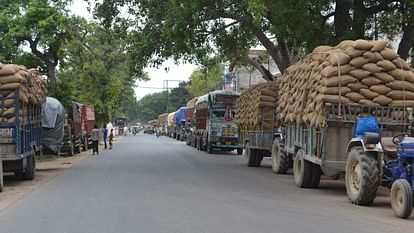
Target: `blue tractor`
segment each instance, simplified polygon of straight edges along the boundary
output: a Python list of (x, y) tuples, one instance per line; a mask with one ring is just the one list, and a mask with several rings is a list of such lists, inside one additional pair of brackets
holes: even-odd
[(406, 134), (400, 134), (393, 137), (392, 140), (395, 150), (393, 150), (392, 145), (389, 150), (385, 150), (386, 145), (384, 145), (384, 151), (389, 158), (383, 162), (384, 164), (382, 180), (382, 184), (391, 188), (391, 205), (396, 216), (402, 218), (408, 218), (411, 214), (413, 206), (414, 178), (414, 137), (411, 137)]

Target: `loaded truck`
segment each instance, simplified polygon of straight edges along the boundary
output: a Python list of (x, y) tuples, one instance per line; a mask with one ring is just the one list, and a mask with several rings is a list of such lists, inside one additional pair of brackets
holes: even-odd
[[(64, 135), (65, 111), (63, 105), (56, 99), (52, 97), (47, 97), (42, 110), (42, 131), (41, 140), (43, 149), (43, 153), (49, 154), (51, 153), (59, 156), (63, 145)], [(73, 156), (73, 149), (68, 154)]]
[(174, 123), (176, 127), (176, 139), (181, 141), (185, 140), (186, 134), (186, 128), (185, 130), (186, 123), (187, 107), (181, 107), (175, 112), (174, 119)]
[(186, 145), (189, 145), (195, 147), (195, 120), (194, 116), (195, 110), (195, 104), (198, 98), (199, 97), (197, 97), (187, 102), (186, 107), (187, 105), (186, 121), (185, 125), (186, 131)]
[(21, 94), (22, 90), (18, 88), (16, 89), (0, 89), (0, 114), (1, 118), (0, 125), (0, 155), (2, 158), (3, 172), (13, 172), (16, 176), (25, 180), (33, 180), (35, 176), (35, 154), (42, 151), (41, 141), (42, 121), (42, 103), (26, 103), (19, 98)]
[(167, 131), (167, 125), (168, 117), (168, 113), (164, 113), (158, 116), (158, 123), (161, 133), (161, 135), (166, 135)]
[(196, 134), (195, 133), (196, 141), (196, 147), (200, 150), (205, 150), (209, 153), (216, 149), (218, 150), (227, 151), (237, 150), (237, 154), (241, 154), (243, 150), (243, 146), (238, 142), (238, 128), (235, 117), (236, 111), (236, 102), (239, 97), (239, 94), (235, 92), (226, 90), (217, 90), (200, 97), (195, 104)]
[(167, 129), (167, 134), (169, 137), (176, 138), (176, 127), (174, 123), (174, 118), (175, 112), (173, 112), (168, 114)]

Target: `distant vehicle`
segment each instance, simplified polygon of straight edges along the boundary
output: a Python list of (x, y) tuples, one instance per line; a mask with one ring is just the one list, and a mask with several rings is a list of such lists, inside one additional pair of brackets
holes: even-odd
[(145, 128), (143, 132), (145, 133), (143, 134), (154, 134), (155, 132), (155, 130), (153, 128), (149, 127), (147, 128)]
[(232, 91), (222, 90), (217, 90), (200, 97), (195, 104), (196, 134), (196, 145), (199, 150), (206, 150), (209, 154), (215, 149), (227, 151), (237, 150), (239, 154), (243, 149), (243, 145), (238, 142), (238, 128), (235, 117), (236, 111), (235, 104), (240, 95), (237, 93)]

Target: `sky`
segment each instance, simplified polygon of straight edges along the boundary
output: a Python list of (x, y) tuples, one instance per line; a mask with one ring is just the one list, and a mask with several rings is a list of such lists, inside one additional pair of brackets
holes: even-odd
[[(145, 71), (149, 74), (150, 80), (145, 82), (143, 81), (138, 81), (135, 89), (135, 93), (138, 99), (140, 99), (146, 95), (157, 92), (163, 91), (164, 85), (164, 80), (177, 80), (188, 81), (192, 71), (197, 67), (193, 64), (182, 64), (176, 65), (173, 60), (167, 60), (161, 65), (157, 68), (146, 68)], [(87, 3), (83, 0), (73, 0), (73, 4), (69, 8), (73, 14), (75, 14), (84, 17), (89, 20), (92, 19), (92, 15), (87, 10)], [(168, 81), (168, 87), (171, 88), (177, 87), (179, 82), (175, 81)], [(168, 73), (164, 69), (168, 67)]]

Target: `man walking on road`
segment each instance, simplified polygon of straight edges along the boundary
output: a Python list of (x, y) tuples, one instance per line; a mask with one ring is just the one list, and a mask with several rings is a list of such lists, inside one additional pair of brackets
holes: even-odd
[(104, 126), (103, 131), (103, 137), (104, 145), (104, 149), (107, 149), (107, 143), (108, 129), (107, 130), (106, 126)]
[(109, 144), (111, 150), (113, 146), (113, 129), (111, 129), (109, 137)]
[(98, 129), (96, 124), (95, 123), (94, 128), (91, 133), (91, 136), (93, 144), (93, 153), (92, 155), (96, 154), (94, 153), (96, 152), (98, 156), (99, 152), (98, 150), (99, 134), (99, 129)]

